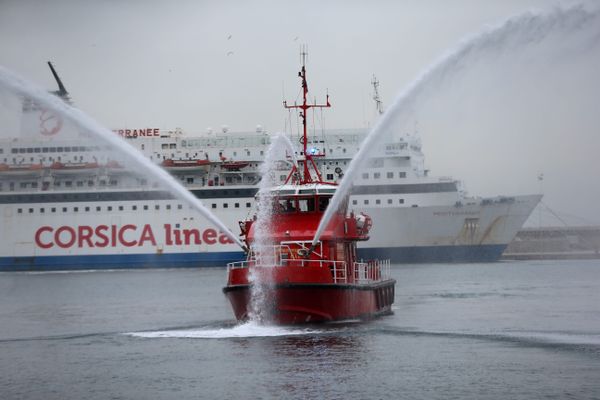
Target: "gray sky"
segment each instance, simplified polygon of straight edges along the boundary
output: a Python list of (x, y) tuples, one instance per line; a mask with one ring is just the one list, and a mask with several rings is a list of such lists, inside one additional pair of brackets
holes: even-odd
[[(328, 89), (333, 107), (325, 116), (326, 127), (344, 128), (365, 127), (375, 117), (370, 82), (373, 72), (381, 82), (380, 92), (385, 106), (426, 67), (465, 36), (479, 31), (485, 26), (530, 9), (546, 9), (565, 2), (515, 0), (493, 1), (271, 1), (20, 1), (0, 0), (0, 64), (47, 88), (56, 88), (45, 63), (52, 59), (76, 105), (110, 128), (137, 127), (183, 128), (189, 135), (227, 124), (232, 131), (249, 131), (259, 123), (272, 132), (283, 130), (288, 114), (280, 107), (283, 97), (292, 102), (298, 94), (299, 45), (308, 44), (308, 75), (311, 95), (322, 101)], [(428, 166), (434, 175), (451, 175), (464, 180), (471, 195), (522, 194), (540, 192), (537, 174), (543, 171), (545, 202), (556, 211), (585, 218), (568, 222), (600, 223), (600, 188), (598, 183), (600, 136), (598, 130), (600, 123), (600, 47), (574, 48), (568, 39), (558, 38), (530, 52), (492, 56), (472, 64), (414, 111)]]

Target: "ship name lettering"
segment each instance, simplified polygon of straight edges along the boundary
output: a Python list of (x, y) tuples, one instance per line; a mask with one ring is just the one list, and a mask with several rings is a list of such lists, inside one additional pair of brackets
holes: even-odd
[(141, 129), (118, 129), (112, 131), (123, 137), (129, 138), (146, 137), (160, 137), (160, 128), (143, 128)]
[[(149, 245), (157, 246), (157, 239), (150, 224), (146, 224), (140, 227), (132, 224), (120, 225), (99, 225), (94, 227), (85, 225), (79, 226), (70, 226), (66, 225), (55, 228), (51, 226), (43, 226), (37, 229), (34, 236), (35, 243), (39, 248), (46, 249), (57, 247), (65, 249), (73, 247), (84, 248), (129, 247)], [(212, 228), (208, 228), (203, 231), (195, 228), (187, 229), (174, 228), (169, 224), (164, 224), (164, 242), (166, 246), (179, 245), (197, 245), (204, 244), (208, 245), (223, 244), (233, 244), (232, 240), (225, 234)]]

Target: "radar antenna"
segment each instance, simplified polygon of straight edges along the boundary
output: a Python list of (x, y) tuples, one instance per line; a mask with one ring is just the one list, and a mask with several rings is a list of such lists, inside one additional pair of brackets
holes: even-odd
[(373, 98), (376, 104), (376, 109), (379, 115), (383, 114), (383, 107), (382, 102), (379, 95), (379, 82), (374, 74), (371, 83), (373, 86), (374, 91)]

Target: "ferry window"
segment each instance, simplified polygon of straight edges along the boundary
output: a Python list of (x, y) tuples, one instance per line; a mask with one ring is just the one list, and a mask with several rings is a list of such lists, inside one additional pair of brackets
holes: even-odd
[(85, 207), (85, 211), (88, 212), (90, 211), (90, 207)]
[(223, 208), (228, 208), (228, 203), (224, 203), (223, 206)]
[(18, 153), (18, 149), (14, 148), (12, 150), (11, 148), (11, 152), (12, 154), (16, 154)]
[(78, 181), (76, 182), (77, 186), (77, 187), (81, 187), (83, 186), (83, 182), (82, 181)]
[(26, 149), (27, 153), (33, 153), (33, 148), (28, 148)]
[(194, 183), (194, 178), (190, 177), (187, 178), (187, 183), (190, 184)]
[(363, 179), (367, 179), (369, 178), (369, 174), (367, 173), (363, 173), (362, 176)]
[(352, 200), (352, 204), (355, 205), (357, 205), (357, 200)]
[(89, 187), (93, 186), (94, 182), (91, 180), (88, 181), (88, 186), (91, 186)]
[(264, 151), (262, 149), (260, 152), (261, 157), (262, 156), (264, 155)]
[(280, 181), (285, 181), (286, 177), (288, 176), (286, 175), (280, 175)]
[(164, 143), (161, 145), (162, 150), (163, 149), (168, 149), (168, 144)]
[(167, 210), (170, 210), (171, 209), (171, 205), (169, 204), (167, 204), (166, 207)]
[(56, 152), (57, 148), (55, 147), (50, 147), (49, 150), (51, 152)]
[(160, 205), (155, 205), (155, 210), (160, 210)]
[(56, 150), (57, 148), (57, 152), (63, 152), (64, 148), (63, 150), (63, 147), (57, 147)]
[(298, 202), (300, 211), (303, 212), (311, 212), (315, 210), (315, 199), (313, 198), (308, 198), (306, 199), (300, 199)]
[(214, 203), (212, 203), (211, 206), (214, 210), (215, 209), (217, 208), (217, 205)]
[(148, 210), (149, 209), (148, 205), (144, 205), (143, 208), (143, 210)]
[(101, 207), (99, 206), (97, 206), (96, 209), (96, 211), (99, 211), (97, 212), (101, 211)]
[(54, 208), (51, 208), (51, 212), (54, 213), (56, 212), (56, 208), (52, 207)]
[(318, 201), (319, 207), (319, 211), (325, 211), (329, 203), (330, 198), (328, 197), (319, 197), (319, 203)]
[(239, 208), (239, 203), (234, 203), (234, 207), (237, 208)]
[(399, 175), (400, 178), (405, 178), (406, 176), (406, 172), (400, 172)]
[(67, 152), (71, 152), (71, 147), (65, 147), (64, 151)]
[(369, 204), (369, 200), (367, 199), (365, 199), (364, 202), (365, 205), (368, 205)]
[(381, 204), (381, 200), (380, 199), (376, 199), (376, 204), (379, 205)]
[(78, 207), (74, 207), (73, 210), (74, 212), (78, 212)]
[(247, 151), (247, 156), (250, 156), (251, 155), (250, 151)]
[(176, 144), (175, 143), (171, 143), (170, 145), (169, 143), (169, 147), (170, 149), (174, 149), (176, 148)]
[(25, 182), (20, 182), (20, 188), (25, 188), (27, 187), (27, 183)]
[(34, 148), (34, 153), (40, 153), (41, 152), (41, 148)]
[(21, 214), (22, 213), (22, 209), (20, 208), (18, 208), (17, 211), (17, 213)]
[(237, 156), (237, 152), (235, 150), (233, 153), (233, 156)]
[(43, 154), (44, 153), (48, 152), (49, 148), (47, 147), (43, 147), (42, 150)]
[(333, 179), (333, 174), (327, 174), (326, 177), (327, 180), (333, 180), (334, 178)]
[(177, 209), (181, 210), (183, 207), (183, 205), (179, 204), (177, 205)]
[(399, 199), (399, 203), (402, 204), (404, 204), (404, 199)]
[(112, 206), (107, 206), (107, 211), (112, 211)]
[(62, 212), (67, 212), (67, 208), (65, 207), (63, 207), (62, 210)]
[(119, 206), (118, 209), (119, 211), (123, 211), (123, 206)]
[(387, 178), (389, 179), (393, 178), (394, 173), (392, 172), (387, 172)]
[(392, 199), (388, 199), (387, 202), (388, 204), (392, 204), (393, 200), (392, 202)]
[(379, 172), (375, 172), (377, 173), (374, 173), (374, 179), (379, 179), (381, 175)]
[(33, 208), (29, 208), (29, 213), (33, 213), (34, 209), (33, 211)]
[(66, 187), (70, 187), (72, 186), (72, 182), (70, 181), (66, 181), (65, 184)]
[(246, 208), (250, 208), (251, 207), (251, 203), (249, 202), (246, 203)]
[(346, 153), (346, 148), (343, 148), (343, 153)]
[(44, 208), (40, 208), (39, 212), (41, 213), (45, 213), (45, 209)]
[(106, 181), (104, 180), (100, 180), (99, 182), (100, 186), (104, 186), (106, 185)]
[(117, 184), (117, 180), (112, 180), (112, 178), (109, 182), (109, 185), (112, 186), (116, 186)]

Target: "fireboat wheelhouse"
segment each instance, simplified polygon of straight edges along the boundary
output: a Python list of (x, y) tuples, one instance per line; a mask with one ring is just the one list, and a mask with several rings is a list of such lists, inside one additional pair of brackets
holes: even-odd
[[(268, 202), (261, 202), (271, 208), (271, 223), (269, 227), (268, 247), (258, 246), (256, 217), (239, 223), (248, 250), (246, 261), (228, 263), (228, 281), (223, 291), (231, 303), (236, 318), (242, 322), (259, 313), (262, 321), (279, 324), (292, 324), (364, 319), (391, 313), (391, 306), (394, 300), (395, 279), (390, 278), (390, 260), (362, 262), (356, 258), (356, 242), (368, 240), (371, 226), (371, 218), (364, 214), (348, 213), (347, 197), (336, 211), (318, 241), (313, 243), (316, 231), (326, 209), (336, 190), (336, 184), (323, 182), (313, 160), (316, 155), (307, 150), (307, 136), (306, 113), (309, 108), (330, 107), (329, 97), (324, 105), (308, 104), (305, 59), (306, 53), (302, 53), (303, 57), (302, 69), (299, 73), (303, 89), (303, 104), (290, 106), (284, 102), (285, 108), (297, 108), (302, 110), (304, 156), (301, 174), (296, 165), (292, 168), (285, 183), (257, 196), (268, 196)], [(253, 290), (260, 291), (260, 302), (253, 298)], [(315, 177), (310, 172), (312, 166)]]

